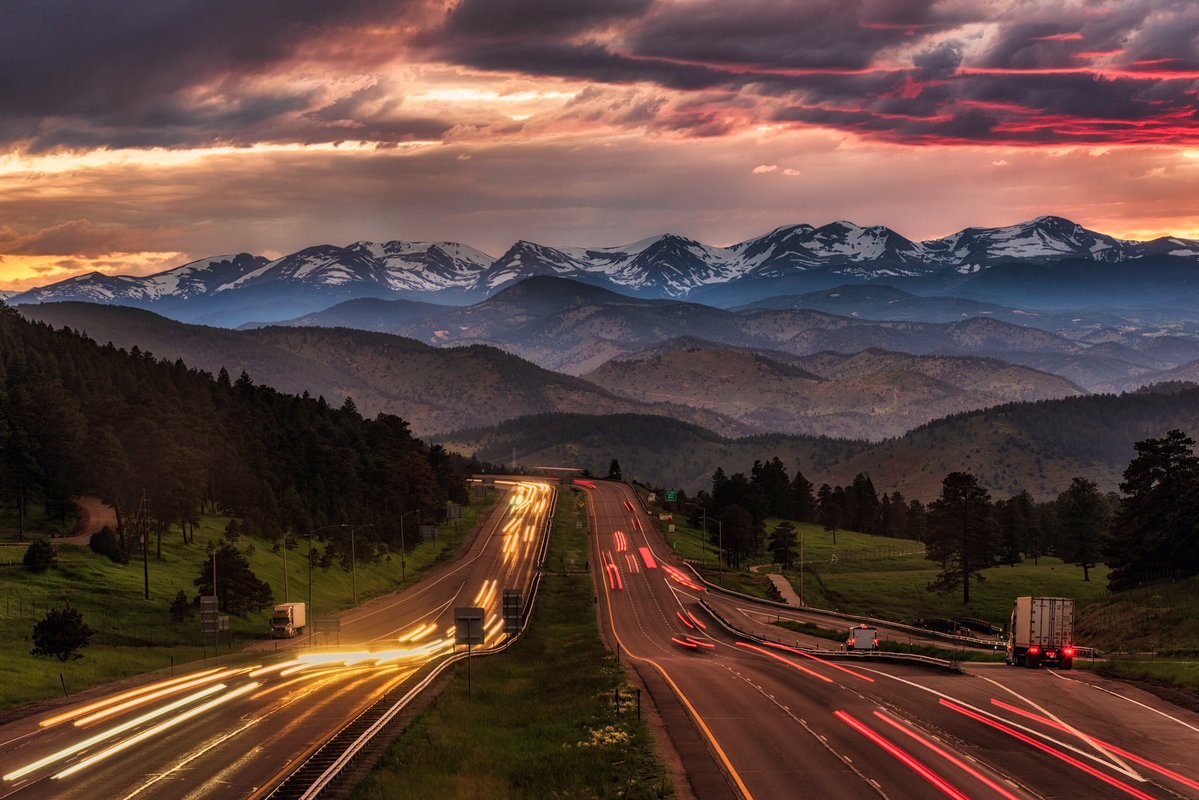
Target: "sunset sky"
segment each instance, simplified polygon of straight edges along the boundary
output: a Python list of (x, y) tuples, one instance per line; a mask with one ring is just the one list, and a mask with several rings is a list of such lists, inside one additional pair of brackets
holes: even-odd
[(1199, 6), (1194, 0), (1057, 1), (981, 0), (462, 0), (452, 3), (396, 0), (7, 0), (0, 8), (0, 288), (27, 288), (91, 270), (144, 275), (208, 255), (246, 251), (274, 257), (312, 244), (395, 239), (464, 241), (498, 256), (517, 238), (552, 244), (615, 245), (667, 231), (726, 245), (789, 223), (843, 220), (891, 226), (913, 240), (945, 235), (968, 225), (1003, 225), (1054, 212), (1101, 231), (1136, 239), (1169, 233), (1199, 238)]

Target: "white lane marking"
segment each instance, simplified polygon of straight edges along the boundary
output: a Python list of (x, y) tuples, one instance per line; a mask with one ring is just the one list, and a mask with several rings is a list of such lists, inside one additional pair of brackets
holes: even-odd
[[(1136, 775), (1143, 781), (1145, 780), (1138, 772), (1125, 761), (1117, 756), (1091, 737), (1068, 723), (1031, 699), (1017, 692), (1013, 689), (991, 678), (981, 675), (976, 676), (1003, 690), (1041, 712), (1044, 716), (1055, 721), (1065, 729), (1107, 757), (1112, 761), (1119, 764), (1127, 774)], [(1051, 670), (1050, 674), (1054, 674)]]
[(788, 717), (797, 723), (810, 735), (819, 741), (825, 749), (844, 763), (861, 779), (872, 787), (880, 796), (889, 800), (889, 797), (878, 782), (867, 777), (852, 761), (849, 757), (840, 753), (830, 745), (826, 737), (816, 732), (804, 719), (800, 718), (768, 694), (761, 688), (747, 679), (734, 669), (725, 667), (730, 672), (765, 696)]
[(1141, 702), (1098, 685), (1072, 678), (1067, 678), (1055, 672), (1049, 672), (1059, 679), (1082, 684), (1127, 701), (1166, 718), (1193, 731), (1199, 733), (1199, 728), (1175, 717)]
[(1078, 755), (1122, 774), (1131, 779), (1141, 782), (1148, 782), (1135, 771), (1127, 771), (1118, 765), (1098, 757), (1092, 753), (1056, 739), (1044, 733), (981, 708), (953, 696), (895, 675), (890, 674), (874, 668), (861, 667), (862, 670), (886, 677), (953, 702), (965, 708), (1057, 745)]

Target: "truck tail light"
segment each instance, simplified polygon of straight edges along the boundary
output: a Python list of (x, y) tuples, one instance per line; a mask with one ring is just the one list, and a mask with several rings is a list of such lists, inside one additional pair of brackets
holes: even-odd
[(1041, 647), (1037, 645), (1033, 645), (1029, 647), (1027, 652), (1032, 655), (1038, 655), (1041, 651)]
[(1064, 656), (1068, 658), (1073, 658), (1075, 654), (1075, 648), (1072, 646), (1066, 646), (1063, 651)]

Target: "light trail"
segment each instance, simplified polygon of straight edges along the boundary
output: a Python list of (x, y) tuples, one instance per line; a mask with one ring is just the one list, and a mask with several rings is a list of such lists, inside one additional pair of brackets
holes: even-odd
[(842, 721), (903, 763), (953, 800), (971, 800), (969, 796), (959, 790), (923, 763), (843, 710), (836, 710), (833, 715)]
[(93, 711), (135, 696), (218, 672), (221, 668), (212, 668), (180, 677), (154, 683), (105, 698), (95, 702), (43, 720), (38, 723), (40, 727), (48, 727), (85, 715)]
[(911, 727), (902, 723), (879, 711), (875, 711), (874, 715), (883, 721), (916, 741), (972, 776), (996, 792), (1006, 800), (1021, 800), (1018, 796), (1009, 791), (993, 780), (959, 758), (938, 745), (927, 737), (919, 734)]
[[(1199, 782), (1155, 762), (1107, 742), (1085, 735), (1086, 739), (1093, 740), (1105, 749), (1110, 750), (1127, 759), (1166, 776), (1195, 790), (1199, 790)], [(997, 699), (992, 699), (992, 704), (1023, 716), (1043, 723), (1059, 730), (1069, 733), (1077, 733), (1070, 726), (1061, 724), (1054, 720), (1011, 705)]]
[(126, 701), (117, 705), (106, 708), (74, 721), (74, 726), (80, 727), (104, 720), (128, 710), (173, 694), (257, 669), (257, 666), (243, 669), (229, 669), (189, 681), (164, 688)]
[(832, 679), (828, 677), (775, 654), (765, 649), (749, 643), (738, 641), (736, 645), (756, 652), (778, 661), (818, 679), (828, 683), (833, 683)]
[(1152, 796), (1077, 759), (1062, 751), (1041, 742), (1009, 726), (963, 707), (942, 698), (939, 702), (944, 706), (1009, 735), (1061, 760), (1140, 800), (1154, 800)]
[(252, 691), (260, 685), (257, 681), (252, 681), (203, 704), (120, 742), (53, 775), (51, 779), (61, 779), (67, 777), (123, 751), (195, 717)]
[(215, 684), (153, 711), (87, 738), (3, 776), (4, 781), (12, 781), (24, 776), (134, 728), (144, 723), (155, 719), (226, 688), (224, 684)]
[(852, 675), (868, 682), (875, 683), (874, 679), (864, 674), (857, 671), (840, 665), (828, 660), (823, 659), (799, 649), (767, 641), (765, 645), (809, 658), (827, 666)]

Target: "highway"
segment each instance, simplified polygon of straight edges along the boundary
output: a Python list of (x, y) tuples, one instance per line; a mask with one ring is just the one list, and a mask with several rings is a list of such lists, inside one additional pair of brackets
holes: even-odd
[(484, 606), (488, 647), (503, 639), (501, 603), (504, 589), (519, 588), (527, 598), (556, 491), (547, 482), (497, 482), (504, 493), (457, 559), (451, 560), (408, 589), (376, 599), (342, 615), (339, 647), (312, 647), (305, 636), (288, 641), (277, 651), (269, 640), (226, 666), (197, 666), (188, 672), (0, 727), (0, 798), (59, 798), (63, 800), (264, 797), (309, 754), (363, 710), (433, 660), (445, 657), (453, 649), (453, 611), (456, 606)]
[(1088, 674), (982, 665), (963, 675), (904, 664), (819, 659), (793, 648), (765, 647), (724, 630), (698, 603), (708, 592), (672, 558), (655, 521), (645, 513), (630, 486), (597, 480), (587, 488), (592, 524), (592, 559), (602, 631), (648, 688), (697, 798), (835, 797), (840, 798), (1199, 798), (1199, 716), (1129, 687)]

